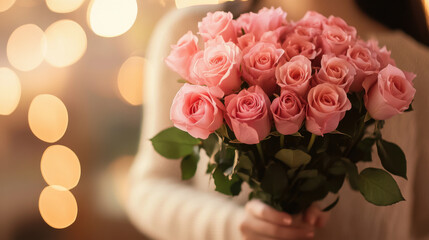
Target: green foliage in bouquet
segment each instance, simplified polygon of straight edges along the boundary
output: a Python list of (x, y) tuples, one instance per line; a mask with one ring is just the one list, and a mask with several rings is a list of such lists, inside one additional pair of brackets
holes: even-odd
[[(379, 206), (390, 205), (404, 200), (399, 188), (391, 174), (407, 179), (405, 155), (398, 146), (383, 139), (381, 131), (385, 122), (372, 119), (363, 106), (362, 96), (356, 93), (347, 95), (353, 107), (348, 111), (336, 130), (321, 136), (317, 136), (309, 132), (303, 127), (293, 135), (283, 135), (274, 130), (263, 141), (255, 145), (244, 144), (239, 142), (226, 124), (204, 140), (194, 138), (187, 133), (174, 127), (166, 129), (151, 139), (153, 145), (156, 151), (163, 156), (170, 159), (181, 159), (182, 180), (190, 179), (194, 176), (202, 148), (210, 158), (207, 171), (213, 177), (217, 192), (233, 196), (240, 194), (242, 182), (246, 182), (252, 190), (248, 199), (257, 198), (279, 210), (294, 214), (302, 212), (314, 202), (323, 199), (330, 192), (336, 194), (343, 185), (346, 178), (353, 189), (360, 191), (364, 198), (369, 202)], [(375, 144), (378, 155), (384, 169), (372, 168), (366, 168), (359, 172), (357, 166), (358, 162), (372, 162), (371, 152)], [(339, 202), (338, 198), (323, 210), (330, 210)]]

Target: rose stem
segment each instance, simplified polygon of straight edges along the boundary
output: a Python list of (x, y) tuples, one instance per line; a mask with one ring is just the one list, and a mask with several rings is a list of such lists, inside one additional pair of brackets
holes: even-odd
[(283, 133), (280, 137), (280, 147), (283, 148), (284, 146), (285, 135), (284, 137)]
[(265, 162), (263, 154), (262, 148), (260, 143), (256, 144), (258, 152), (262, 161), (264, 164), (265, 166)]
[(308, 153), (310, 151), (315, 141), (316, 137), (316, 135), (312, 133), (309, 143), (307, 149)]

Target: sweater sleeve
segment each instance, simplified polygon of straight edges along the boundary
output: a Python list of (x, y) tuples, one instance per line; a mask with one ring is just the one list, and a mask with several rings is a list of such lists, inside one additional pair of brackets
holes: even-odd
[(153, 34), (147, 52), (147, 64), (145, 72), (143, 121), (140, 147), (130, 173), (130, 184), (127, 211), (133, 224), (146, 235), (154, 239), (196, 240), (227, 239), (235, 240), (240, 239), (239, 224), (244, 215), (244, 211), (242, 207), (225, 197), (212, 192), (200, 191), (180, 179), (180, 161), (165, 159), (155, 152), (149, 140), (160, 131), (172, 125), (169, 116), (170, 105), (175, 94), (181, 85), (176, 82), (180, 77), (165, 66), (164, 59), (169, 53), (171, 44), (175, 43), (179, 38), (189, 30), (196, 32), (197, 21), (203, 17), (207, 11), (212, 11), (216, 9), (205, 7), (194, 7), (181, 10), (176, 10), (168, 14), (160, 21)]
[(416, 139), (417, 139), (415, 149), (417, 157), (417, 161), (413, 169), (408, 170), (409, 174), (414, 175), (413, 188), (412, 186), (413, 198), (412, 204), (413, 208), (412, 215), (411, 228), (413, 239), (424, 240), (429, 240), (429, 189), (428, 185), (429, 177), (428, 173), (429, 171), (429, 110), (429, 69), (427, 68), (429, 61), (429, 48), (420, 44), (402, 32), (395, 32), (395, 33), (383, 36), (377, 36), (381, 41), (391, 46), (392, 54), (398, 65), (407, 71), (414, 72), (417, 76), (413, 81), (415, 89), (417, 90), (413, 104), (415, 111), (416, 119), (415, 123), (417, 128)]

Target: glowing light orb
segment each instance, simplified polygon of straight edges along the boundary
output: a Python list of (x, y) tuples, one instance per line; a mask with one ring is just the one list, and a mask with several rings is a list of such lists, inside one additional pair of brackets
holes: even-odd
[(29, 108), (28, 117), (29, 125), (31, 130), (35, 136), (42, 140), (46, 142), (52, 143), (58, 141), (64, 134), (67, 128), (68, 122), (68, 115), (66, 107), (60, 99), (52, 95), (47, 94), (43, 94), (35, 97), (32, 101)]
[(131, 28), (135, 21), (137, 16), (137, 4), (136, 0), (92, 0), (89, 6), (88, 11), (89, 24), (94, 33), (100, 36), (105, 37), (113, 37), (118, 36), (126, 32)]
[(41, 162), (41, 169), (42, 175), (48, 185), (58, 185), (64, 187), (69, 190), (75, 187), (78, 183), (80, 178), (81, 172), (81, 168), (78, 157), (76, 155), (72, 150), (67, 147), (60, 145), (54, 145), (47, 148), (43, 154)]
[(59, 13), (67, 13), (72, 12), (76, 10), (81, 6), (84, 1), (85, 0), (46, 0), (46, 3), (49, 9), (54, 12)]
[(33, 24), (27, 24), (19, 27), (12, 33), (8, 41), (7, 46), (7, 56), (10, 64), (19, 70), (24, 71), (29, 71), (35, 69), (43, 60), (46, 50), (46, 38), (44, 32), (37, 26)]
[(87, 40), (85, 32), (79, 24), (71, 20), (60, 20), (50, 25), (47, 29), (45, 33), (47, 41), (47, 49), (45, 58), (47, 62), (53, 66), (58, 67), (63, 67), (68, 66), (78, 61), (82, 57), (86, 50), (87, 46)]
[(1, 0), (0, 3), (0, 12), (3, 12), (7, 10), (11, 7), (12, 7), (16, 0)]
[(12, 113), (16, 108), (19, 102), (21, 95), (21, 85), (18, 76), (11, 69), (7, 68), (0, 68), (0, 115), (8, 115)]
[(42, 217), (47, 224), (52, 227), (57, 229), (61, 229), (65, 228), (69, 226), (76, 220), (77, 216), (78, 208), (76, 200), (72, 193), (65, 188), (61, 186), (57, 186), (49, 186), (44, 188), (40, 195), (39, 200), (39, 210)]
[(143, 90), (143, 73), (146, 62), (145, 58), (139, 57), (131, 57), (125, 61), (122, 65), (119, 72), (118, 77), (118, 88), (121, 95), (126, 101), (132, 105), (138, 105), (142, 104), (142, 100), (143, 98), (142, 94)]

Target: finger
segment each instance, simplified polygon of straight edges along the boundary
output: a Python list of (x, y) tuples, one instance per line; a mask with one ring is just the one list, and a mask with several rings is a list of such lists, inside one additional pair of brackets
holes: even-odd
[(305, 211), (304, 216), (304, 221), (312, 226), (315, 226), (317, 220), (318, 220), (320, 213), (321, 215), (321, 211), (320, 208), (315, 204), (313, 204)]
[(326, 226), (327, 223), (329, 218), (330, 214), (329, 212), (321, 212), (321, 214), (319, 216), (317, 221), (316, 222), (316, 227), (321, 228), (325, 226)]
[(273, 224), (252, 216), (249, 216), (247, 220), (243, 223), (241, 229), (244, 236), (251, 235), (261, 236), (261, 237), (287, 240), (291, 239), (310, 239), (314, 237), (314, 232), (309, 229), (303, 228), (288, 227), (280, 225)]
[(246, 204), (246, 211), (247, 211), (256, 217), (265, 221), (280, 225), (287, 225), (285, 226), (292, 224), (292, 218), (289, 214), (282, 212), (278, 211), (271, 207), (258, 200), (252, 200)]

